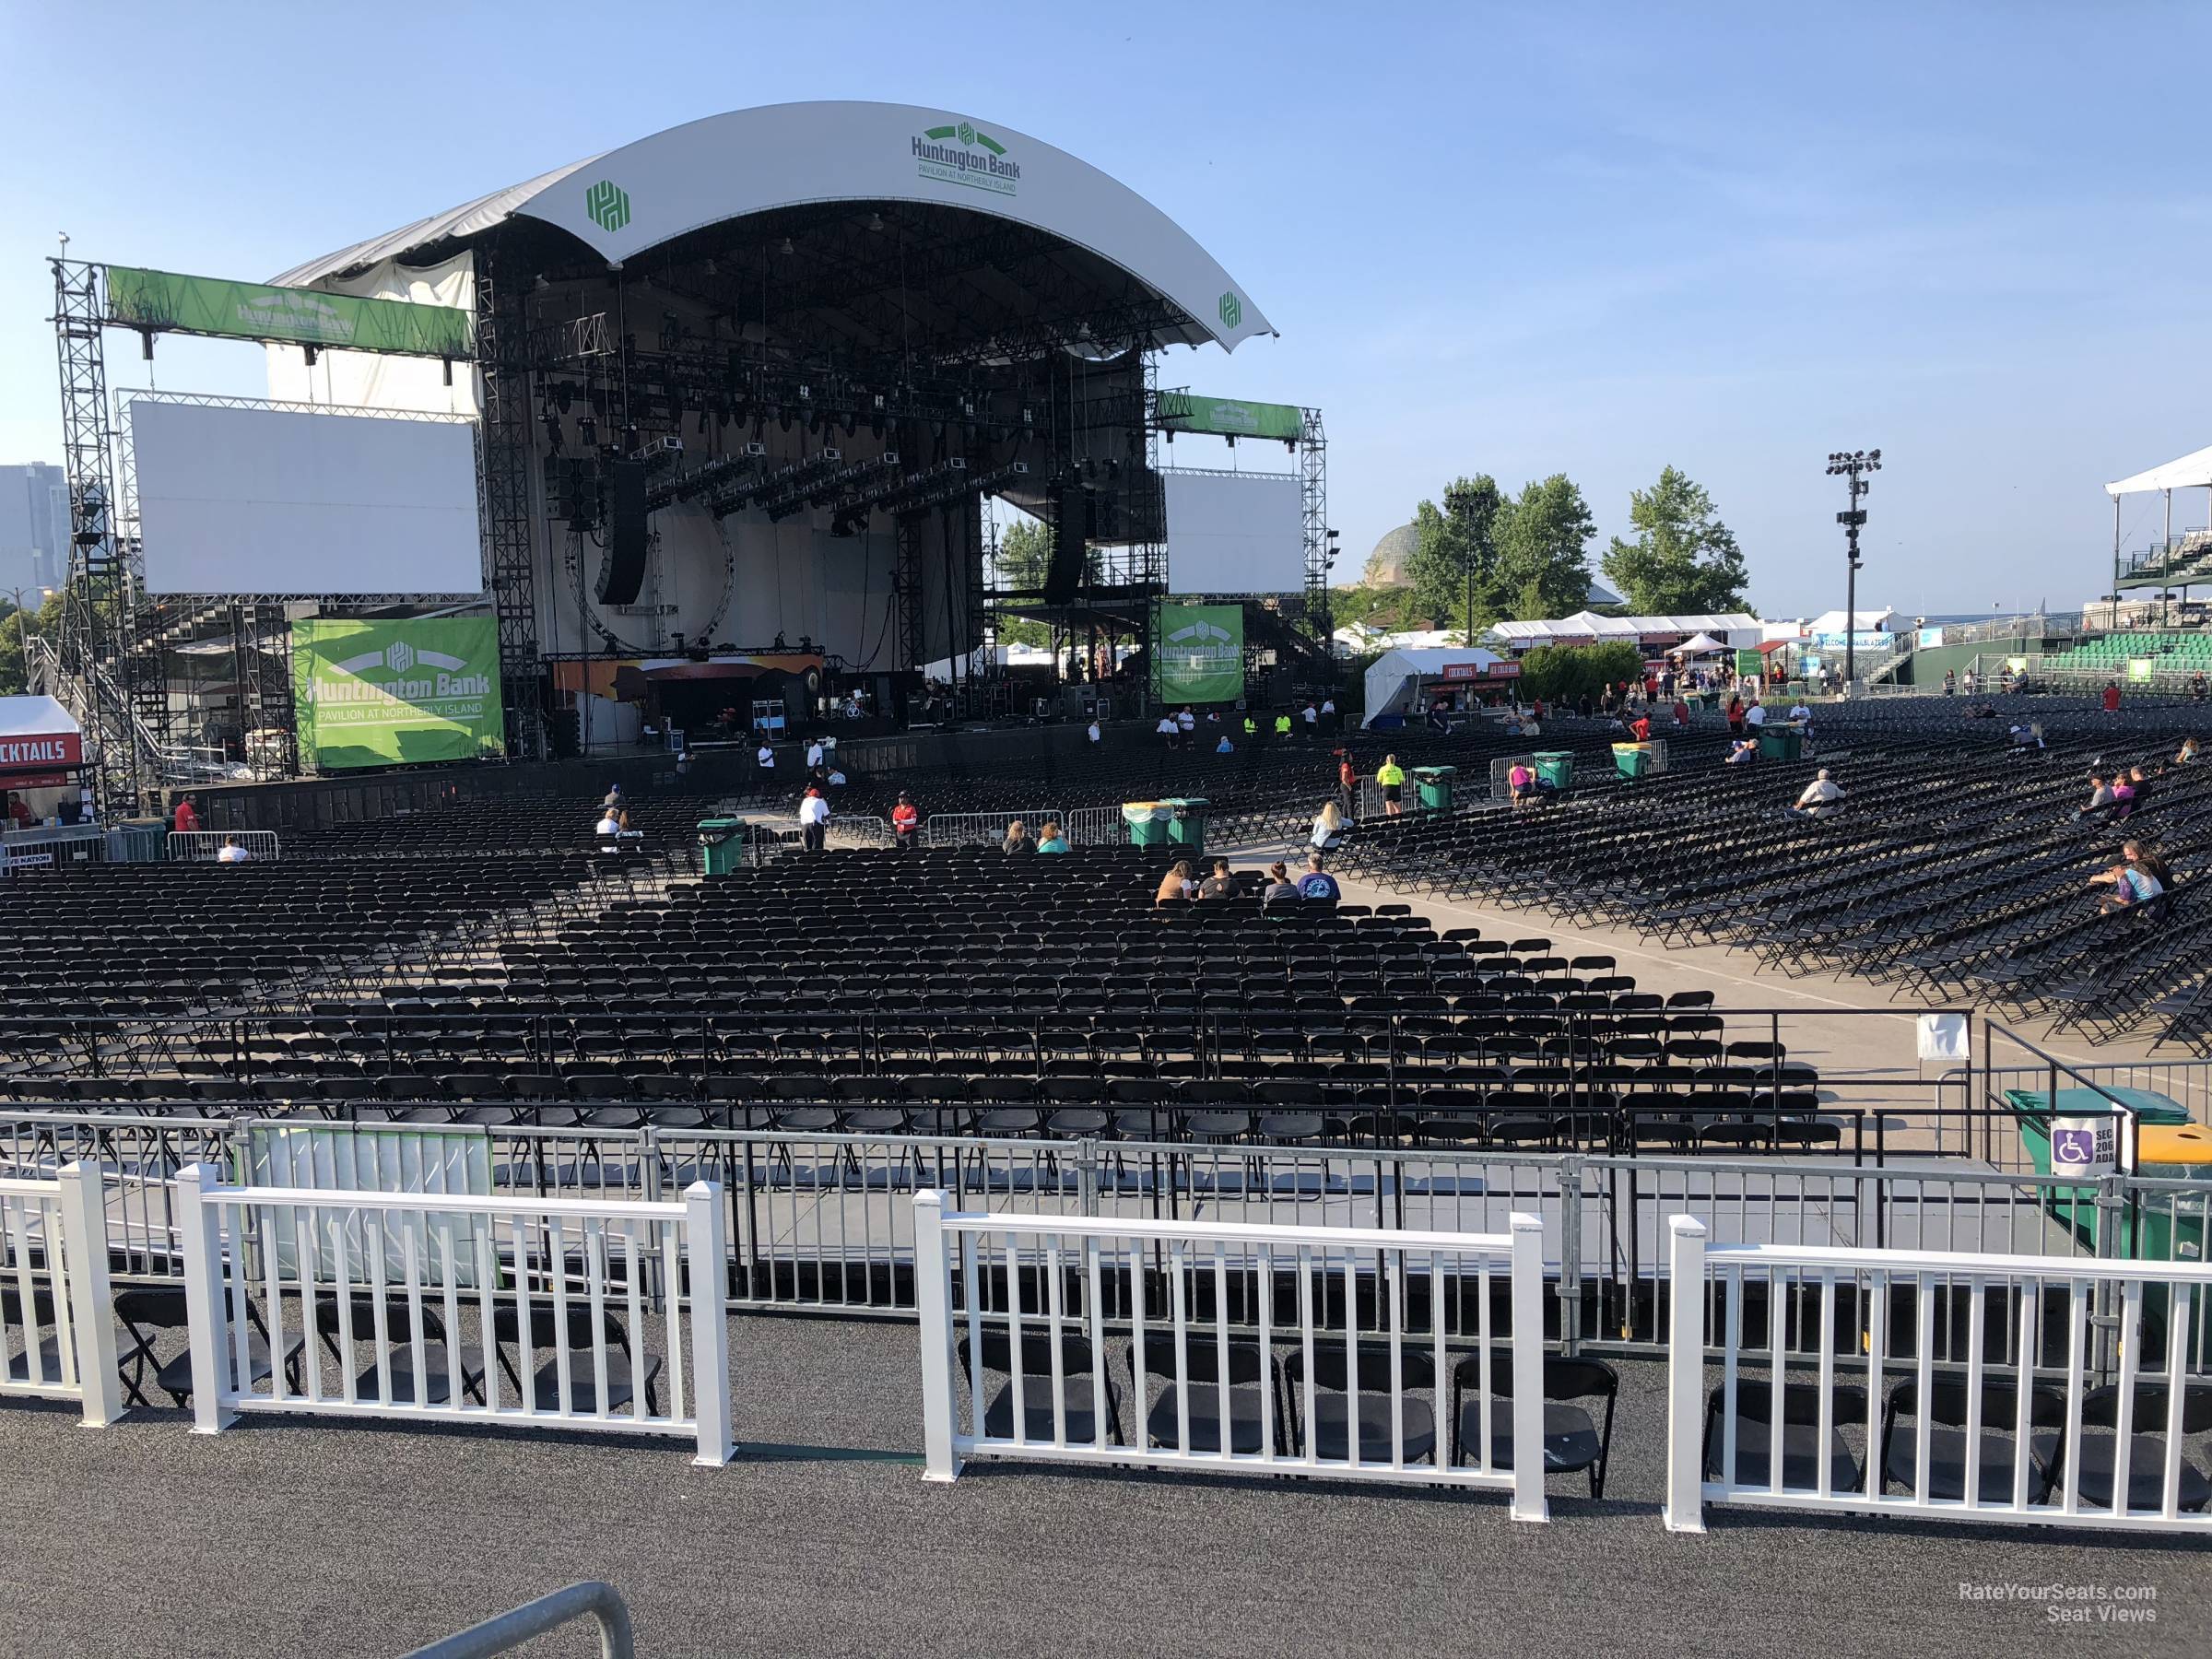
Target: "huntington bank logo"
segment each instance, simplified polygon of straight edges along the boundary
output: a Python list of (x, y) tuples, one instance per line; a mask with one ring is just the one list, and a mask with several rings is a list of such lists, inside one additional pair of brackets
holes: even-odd
[(384, 705), (394, 702), (429, 704), (451, 699), (481, 699), (490, 695), (490, 675), (482, 671), (470, 672), (467, 659), (397, 639), (382, 648), (333, 662), (312, 676), (308, 687), (310, 700), (318, 705)]
[(591, 185), (586, 192), (587, 216), (603, 229), (610, 233), (619, 231), (629, 223), (631, 216), (630, 204), (627, 193), (610, 181), (603, 180)]
[(932, 127), (911, 140), (919, 177), (1006, 196), (1016, 195), (1022, 172), (1019, 164), (1008, 158), (1007, 147), (964, 119), (957, 124)]
[(383, 653), (383, 664), (393, 674), (404, 676), (416, 661), (416, 653), (413, 648), (406, 641), (394, 641)]
[(1224, 325), (1232, 330), (1240, 325), (1241, 318), (1241, 303), (1235, 292), (1230, 289), (1221, 295), (1218, 303), (1218, 315)]

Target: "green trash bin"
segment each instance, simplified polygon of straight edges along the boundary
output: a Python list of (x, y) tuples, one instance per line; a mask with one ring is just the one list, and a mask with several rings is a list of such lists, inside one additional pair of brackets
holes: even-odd
[(746, 824), (742, 818), (716, 818), (700, 821), (697, 827), (703, 871), (706, 876), (721, 876), (734, 873), (744, 866), (747, 845), (745, 833)]
[(1793, 724), (1761, 726), (1758, 734), (1758, 750), (1760, 759), (1795, 760), (1801, 757), (1803, 738), (1802, 728)]
[(110, 827), (107, 835), (106, 857), (109, 863), (152, 863), (164, 861), (167, 856), (167, 820), (130, 818)]
[(1612, 745), (1618, 774), (1624, 779), (1634, 780), (1649, 775), (1653, 770), (1650, 744), (1629, 743)]
[(1171, 844), (1180, 846), (1187, 855), (1194, 858), (1203, 854), (1206, 830), (1210, 801), (1205, 797), (1168, 798), (1159, 804), (1169, 809), (1168, 838)]
[(1457, 768), (1449, 766), (1415, 767), (1412, 771), (1420, 806), (1425, 810), (1449, 813), (1453, 809), (1453, 787)]
[(1538, 751), (1535, 756), (1535, 771), (1540, 781), (1554, 790), (1563, 792), (1571, 785), (1574, 758), (1571, 751)]
[(1129, 843), (1142, 847), (1154, 848), (1166, 846), (1172, 812), (1169, 803), (1154, 801), (1123, 802), (1122, 812)]
[[(2060, 1088), (2053, 1105), (2042, 1090), (2006, 1089), (2002, 1098), (2015, 1114), (2020, 1138), (2039, 1174), (2066, 1174), (2053, 1151), (2054, 1118), (2065, 1120), (2063, 1128), (2100, 1130), (2102, 1121), (2116, 1116), (2105, 1096), (2095, 1088)], [(2173, 1230), (2173, 1206), (2146, 1206), (2139, 1238), (2132, 1218), (2124, 1212), (2119, 1219), (2124, 1231), (2119, 1254), (2143, 1259), (2172, 1259), (2175, 1243), (2200, 1253), (2185, 1259), (2201, 1259), (2203, 1213), (2184, 1214), (2184, 1230), (2195, 1236), (2177, 1241)], [(2094, 1184), (2045, 1188), (2045, 1206), (2055, 1220), (2068, 1229), (2086, 1248), (2096, 1248), (2099, 1213)], [(2136, 1112), (2140, 1143), (2150, 1139), (2150, 1130), (2171, 1131), (2190, 1124), (2188, 1111), (2165, 1095), (2149, 1090), (2115, 1086), (2109, 1093)], [(2138, 1144), (2138, 1173), (2173, 1178), (2173, 1170), (2147, 1167), (2153, 1149)]]

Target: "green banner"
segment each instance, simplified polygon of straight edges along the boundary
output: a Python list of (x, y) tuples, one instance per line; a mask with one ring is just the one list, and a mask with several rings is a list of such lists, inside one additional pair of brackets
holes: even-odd
[(1759, 675), (1763, 672), (1765, 665), (1764, 654), (1755, 650), (1739, 649), (1735, 651), (1735, 668), (1737, 675)]
[(404, 763), (468, 759), (504, 753), (497, 621), (479, 617), (377, 620), (312, 618), (292, 623), (292, 676), (298, 738), (302, 760), (322, 771)]
[(407, 354), (465, 359), (474, 356), (473, 313), (453, 307), (346, 296), (120, 266), (108, 266), (108, 318), (118, 324), (366, 351)]
[(1244, 693), (1243, 613), (1241, 606), (1194, 606), (1162, 603), (1158, 606), (1155, 648), (1159, 697), (1166, 703), (1228, 703), (1241, 699)]
[(1179, 391), (1160, 392), (1156, 402), (1157, 423), (1164, 429), (1295, 441), (1303, 436), (1302, 412), (1298, 406), (1218, 398)]

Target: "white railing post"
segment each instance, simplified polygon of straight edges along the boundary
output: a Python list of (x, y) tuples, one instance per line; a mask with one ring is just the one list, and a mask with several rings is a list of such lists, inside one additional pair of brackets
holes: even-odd
[(733, 1454), (725, 1295), (727, 1271), (720, 1183), (701, 1179), (685, 1189), (685, 1253), (691, 1307), (692, 1390), (698, 1441), (697, 1465), (717, 1467), (726, 1465)]
[(61, 1235), (61, 1252), (68, 1286), (67, 1338), (74, 1353), (85, 1427), (108, 1426), (123, 1414), (109, 1271), (101, 1167), (77, 1160), (60, 1170), (57, 1208)]
[(924, 1478), (944, 1483), (957, 1479), (960, 1466), (954, 1444), (956, 1425), (952, 1377), (954, 1335), (950, 1303), (949, 1268), (943, 1226), (944, 1194), (933, 1189), (918, 1193), (914, 1198), (915, 1287), (919, 1322), (925, 1459)]
[[(1545, 1397), (1544, 1390), (1545, 1342), (1542, 1302), (1544, 1280), (1543, 1228), (1540, 1217), (1517, 1213), (1511, 1215), (1511, 1270), (1512, 1421), (1514, 1453), (1512, 1516), (1524, 1522), (1547, 1522), (1548, 1513), (1545, 1485), (1544, 1440)], [(1573, 1293), (1563, 1284), (1561, 1296)]]
[(236, 1413), (230, 1405), (229, 1377), (231, 1345), (228, 1337), (219, 1206), (205, 1198), (205, 1167), (195, 1162), (179, 1171), (177, 1183), (182, 1218), (186, 1302), (195, 1433), (215, 1434), (236, 1422)]
[(1707, 1228), (1691, 1216), (1671, 1218), (1668, 1278), (1669, 1302), (1667, 1477), (1663, 1518), (1667, 1531), (1702, 1532), (1704, 1348), (1705, 1265)]

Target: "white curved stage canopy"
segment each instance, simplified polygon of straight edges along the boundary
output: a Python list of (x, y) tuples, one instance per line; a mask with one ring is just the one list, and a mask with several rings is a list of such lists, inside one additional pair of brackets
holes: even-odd
[(966, 209), (1030, 226), (1102, 257), (1175, 303), (1194, 321), (1177, 338), (1192, 345), (1209, 339), (1227, 348), (1274, 330), (1253, 300), (1202, 247), (1161, 211), (1101, 171), (1042, 141), (994, 123), (933, 108), (853, 101), (779, 104), (723, 113), (664, 131), (293, 268), (274, 278), (278, 285), (304, 287), (472, 237), (519, 215), (569, 230), (613, 266), (678, 236), (721, 222), (790, 206), (826, 202), (905, 202)]
[(2207, 447), (2175, 460), (2106, 485), (2107, 493), (2115, 498), (2127, 494), (2145, 493), (2177, 488), (2212, 487), (2212, 447)]

